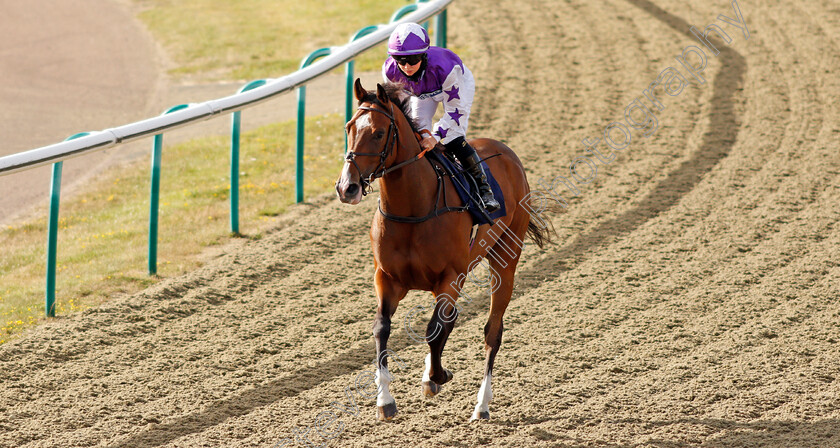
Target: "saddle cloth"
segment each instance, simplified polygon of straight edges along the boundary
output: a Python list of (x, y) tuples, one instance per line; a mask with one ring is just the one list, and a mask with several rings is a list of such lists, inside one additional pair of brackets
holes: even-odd
[[(453, 179), (453, 183), (459, 196), (473, 218), (474, 225), (491, 224), (479, 210), (480, 200), (477, 193), (477, 189), (471, 176), (465, 173), (464, 169), (448, 155), (442, 153), (438, 148), (427, 153), (425, 157), (431, 157), (434, 161), (438, 162)], [(506, 209), (505, 202), (502, 191), (499, 185), (485, 161), (481, 162), (487, 177), (492, 191), (496, 199), (500, 204), (500, 208), (494, 212), (489, 214), (491, 219), (494, 220), (506, 215)], [(470, 197), (475, 198), (475, 202), (471, 201)]]

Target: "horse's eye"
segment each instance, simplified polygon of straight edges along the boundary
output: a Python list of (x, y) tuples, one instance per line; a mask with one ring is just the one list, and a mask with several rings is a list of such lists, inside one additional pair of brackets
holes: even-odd
[(384, 131), (377, 131), (373, 136), (374, 139), (378, 140), (383, 138), (385, 133)]

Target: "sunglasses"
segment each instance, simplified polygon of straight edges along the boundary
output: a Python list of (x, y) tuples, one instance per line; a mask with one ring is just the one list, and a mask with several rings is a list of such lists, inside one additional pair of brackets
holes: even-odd
[(407, 55), (393, 56), (393, 58), (397, 63), (399, 65), (414, 65), (422, 61), (424, 55), (420, 54), (413, 55)]

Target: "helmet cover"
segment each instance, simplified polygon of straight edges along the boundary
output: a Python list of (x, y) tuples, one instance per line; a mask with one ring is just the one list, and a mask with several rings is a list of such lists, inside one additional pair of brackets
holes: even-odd
[(423, 27), (416, 23), (405, 23), (398, 26), (392, 33), (389, 39), (388, 46), (388, 55), (401, 56), (425, 53), (430, 46), (430, 39), (428, 33)]

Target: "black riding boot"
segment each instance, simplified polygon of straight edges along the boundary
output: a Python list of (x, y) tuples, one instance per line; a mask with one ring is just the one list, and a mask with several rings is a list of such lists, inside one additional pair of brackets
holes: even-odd
[(495, 198), (488, 182), (487, 177), (480, 162), (480, 158), (475, 151), (463, 137), (459, 137), (445, 145), (446, 149), (455, 155), (466, 171), (474, 178), (479, 189), (479, 195), (488, 213), (492, 213), (500, 208), (500, 204)]

